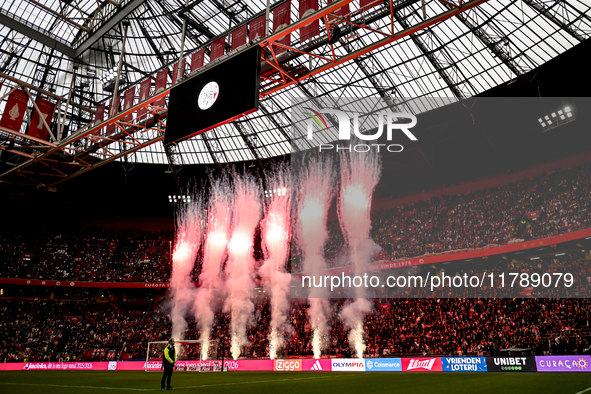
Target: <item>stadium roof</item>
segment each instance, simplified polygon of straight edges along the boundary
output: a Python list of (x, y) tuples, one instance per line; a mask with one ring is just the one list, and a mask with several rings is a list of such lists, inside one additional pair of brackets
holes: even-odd
[[(587, 39), (591, 32), (591, 2), (578, 0), (560, 1), (524, 0), (502, 1), (490, 0), (441, 22), (425, 28), (261, 98), (260, 111), (180, 143), (175, 150), (180, 164), (212, 164), (241, 161), (256, 161), (291, 153), (289, 101), (294, 97), (374, 97), (395, 103), (404, 98), (431, 97), (445, 98), (416, 111), (423, 112), (445, 103), (477, 95), (504, 83), (522, 78), (530, 71)], [(0, 0), (0, 72), (65, 100), (68, 95), (74, 71), (76, 76), (67, 112), (66, 129), (73, 133), (92, 121), (92, 113), (84, 110), (110, 100), (112, 93), (102, 87), (101, 80), (119, 61), (125, 33), (127, 37), (123, 60), (121, 92), (177, 62), (181, 49), (183, 22), (186, 17), (187, 25), (184, 56), (206, 47), (206, 60), (212, 42), (265, 13), (265, 1), (231, 0), (147, 0), (143, 1), (123, 0)], [(378, 40), (393, 27), (393, 31), (403, 31), (421, 23), (426, 16), (438, 15), (456, 6), (458, 1), (426, 0), (424, 12), (419, 0), (394, 0), (391, 9), (390, 2), (376, 2), (377, 6), (360, 11), (358, 0), (350, 3), (353, 21), (364, 28), (349, 24), (343, 27), (342, 38), (333, 46), (319, 45), (314, 48), (316, 56), (328, 56), (332, 48), (338, 58), (359, 50)], [(109, 153), (120, 154), (119, 160), (142, 163), (169, 163), (162, 141), (128, 153), (125, 143), (109, 145)], [(311, 69), (321, 62), (319, 58), (300, 55), (294, 51), (282, 65)], [(2, 150), (1, 172), (19, 165), (27, 158)], [(141, 141), (153, 141), (158, 135), (158, 130), (150, 129), (135, 138)], [(299, 20), (298, 1), (291, 1), (291, 21)], [(300, 43), (297, 29), (292, 34), (292, 43), (297, 49), (312, 42)], [(2, 145), (9, 144), (7, 136), (2, 136)], [(271, 5), (271, 9), (286, 2), (282, 0)], [(126, 34), (124, 25), (120, 21), (129, 21)], [(5, 82), (1, 95), (8, 92)], [(326, 0), (320, 0), (320, 7), (326, 6)]]

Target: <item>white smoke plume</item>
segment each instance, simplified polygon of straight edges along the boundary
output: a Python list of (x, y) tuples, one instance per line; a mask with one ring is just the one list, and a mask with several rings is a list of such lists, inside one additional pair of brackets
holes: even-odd
[[(341, 152), (340, 157), (340, 185), (337, 208), (340, 226), (348, 248), (351, 263), (354, 267), (355, 275), (364, 275), (373, 255), (380, 249), (370, 237), (371, 223), (370, 213), (373, 191), (380, 178), (381, 172), (381, 163), (379, 154), (375, 151), (361, 153)], [(371, 304), (366, 298), (366, 289), (362, 286), (355, 289), (357, 298), (351, 303), (342, 308), (341, 317), (346, 327), (350, 329), (348, 337), (350, 345), (357, 358), (362, 358), (365, 350), (363, 321), (365, 313), (371, 311)]]
[(207, 359), (210, 346), (210, 334), (214, 319), (215, 298), (223, 288), (223, 283), (220, 276), (226, 255), (232, 215), (232, 202), (227, 177), (223, 177), (212, 181), (207, 212), (207, 234), (204, 242), (203, 251), (202, 269), (199, 278), (200, 285), (194, 304), (194, 315), (200, 329), (201, 353), (202, 359)]
[(180, 205), (177, 211), (175, 245), (172, 260), (173, 264), (170, 282), (171, 300), (171, 306), (172, 334), (173, 338), (180, 340), (184, 339), (187, 326), (185, 318), (192, 305), (195, 293), (195, 288), (192, 276), (192, 272), (200, 247), (203, 224), (203, 203), (201, 197), (197, 196), (190, 202)]
[[(327, 221), (328, 211), (334, 195), (334, 183), (335, 179), (332, 160), (327, 158), (311, 157), (307, 162), (303, 164), (300, 172), (299, 187), (297, 198), (297, 221), (296, 225), (297, 231), (297, 245), (303, 260), (303, 271), (308, 275), (319, 276), (326, 267), (324, 256), (324, 247), (328, 238)], [(326, 289), (321, 287), (312, 287), (309, 294), (310, 307), (308, 311), (310, 324), (313, 330), (312, 346), (315, 358), (319, 358), (328, 341), (329, 331), (327, 320), (329, 308)]]
[(290, 298), (291, 275), (286, 272), (286, 264), (290, 251), (291, 211), (291, 193), (289, 189), (291, 179), (289, 169), (283, 165), (267, 176), (267, 187), (270, 191), (266, 197), (265, 217), (261, 224), (261, 238), (265, 261), (259, 271), (265, 286), (271, 297), (271, 317), (269, 338), (269, 350), (271, 359), (277, 358), (277, 352), (284, 346), (284, 337), (282, 329), (286, 321)]
[(254, 310), (254, 305), (252, 301), (254, 286), (253, 278), (255, 262), (253, 254), (255, 230), (261, 217), (262, 207), (260, 199), (262, 191), (255, 178), (250, 174), (241, 175), (233, 173), (233, 191), (234, 199), (233, 203), (232, 236), (228, 245), (228, 260), (225, 267), (226, 279), (226, 287), (229, 295), (224, 309), (231, 311), (231, 355), (236, 360), (240, 355), (243, 347), (248, 344), (246, 333), (247, 326), (252, 323), (252, 317)]

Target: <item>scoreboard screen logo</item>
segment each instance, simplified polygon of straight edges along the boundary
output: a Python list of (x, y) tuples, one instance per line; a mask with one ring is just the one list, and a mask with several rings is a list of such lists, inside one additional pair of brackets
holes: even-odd
[(167, 146), (177, 143), (237, 119), (258, 109), (259, 105), (261, 47), (257, 45), (242, 52), (235, 54), (203, 71), (189, 78), (171, 89), (163, 145)]
[(206, 84), (202, 89), (199, 95), (198, 100), (198, 105), (200, 109), (205, 110), (209, 109), (213, 105), (217, 99), (219, 95), (219, 85), (213, 81)]

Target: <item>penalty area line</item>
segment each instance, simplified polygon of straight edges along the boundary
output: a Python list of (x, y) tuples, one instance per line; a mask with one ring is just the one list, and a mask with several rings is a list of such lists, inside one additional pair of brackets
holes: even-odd
[(188, 386), (179, 387), (179, 389), (190, 388), (202, 388), (211, 387), (228, 386), (239, 385), (254, 384), (265, 383), (288, 382), (302, 380), (322, 379), (329, 378), (334, 378), (337, 376), (343, 377), (346, 376), (353, 376), (356, 374), (336, 375), (332, 375), (313, 377), (298, 378), (282, 379), (262, 380), (256, 381), (234, 382), (230, 383), (210, 384), (206, 385)]
[(140, 391), (155, 391), (155, 389), (130, 388), (114, 387), (85, 386), (71, 385), (42, 384), (26, 383), (2, 382), (0, 382), (0, 385), (30, 386), (52, 387), (67, 388), (88, 389), (111, 390), (117, 390)]
[(574, 394), (581, 394), (586, 392), (591, 391), (591, 387), (590, 387), (586, 389), (578, 392)]

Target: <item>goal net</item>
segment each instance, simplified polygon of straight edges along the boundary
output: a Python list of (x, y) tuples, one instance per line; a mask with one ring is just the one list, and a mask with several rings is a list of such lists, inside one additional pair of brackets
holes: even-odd
[[(175, 342), (175, 347), (177, 358), (175, 365), (175, 371), (182, 371), (215, 372), (223, 370), (222, 366), (223, 360), (218, 359), (218, 340), (209, 340), (209, 346), (202, 352), (203, 345), (201, 340), (183, 340)], [(166, 341), (148, 342), (145, 369), (146, 372), (160, 372), (162, 369), (162, 362), (164, 355), (164, 350), (169, 343)]]

